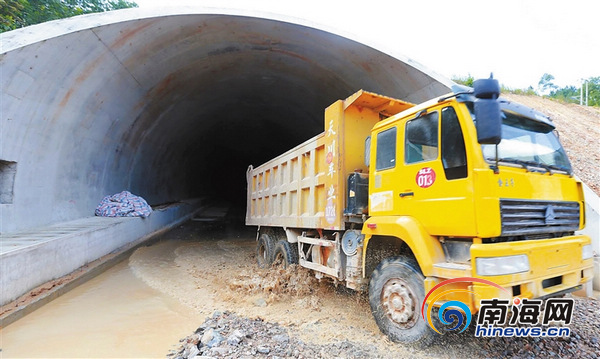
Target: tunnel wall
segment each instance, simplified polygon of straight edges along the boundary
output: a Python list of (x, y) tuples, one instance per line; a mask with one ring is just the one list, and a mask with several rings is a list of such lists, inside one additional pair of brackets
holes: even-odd
[[(363, 89), (414, 102), (420, 102), (449, 91), (449, 81), (398, 55), (391, 55), (303, 20), (239, 10), (189, 9), (163, 11), (133, 9), (56, 21), (2, 34), (2, 52), (0, 56), (2, 101), (0, 142), (0, 233), (8, 233), (93, 215), (94, 208), (105, 195), (127, 190), (142, 196), (151, 204), (159, 204), (211, 193), (218, 197), (230, 192), (228, 186), (234, 186), (233, 198), (244, 191), (244, 167), (251, 163), (256, 165), (322, 131), (323, 111), (330, 103)], [(240, 184), (227, 180), (240, 177)]]

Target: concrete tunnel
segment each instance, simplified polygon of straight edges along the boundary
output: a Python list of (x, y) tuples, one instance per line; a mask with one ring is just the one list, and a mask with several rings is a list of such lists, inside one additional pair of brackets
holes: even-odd
[[(448, 92), (451, 82), (399, 54), (396, 49), (389, 50), (308, 20), (244, 9), (169, 8), (165, 9), (130, 9), (55, 21), (0, 34), (1, 107), (0, 116), (0, 297), (1, 306), (45, 283), (104, 260), (117, 252), (123, 253), (191, 217), (199, 205), (198, 198), (231, 203), (230, 212), (242, 215), (245, 211), (247, 166), (260, 164), (323, 131), (323, 111), (329, 105), (362, 89), (417, 103)], [(148, 219), (94, 217), (94, 209), (103, 197), (126, 190), (143, 197), (151, 205), (172, 204), (156, 210)]]
[[(164, 9), (132, 9), (59, 20), (0, 34), (0, 305), (9, 303), (32, 289), (125, 248), (134, 248), (146, 239), (189, 218), (198, 207), (198, 197), (231, 203), (234, 214), (245, 212), (246, 168), (263, 162), (323, 131), (323, 116), (325, 107), (362, 89), (417, 103), (448, 92), (453, 83), (402, 55), (399, 43), (392, 49), (307, 19), (243, 9), (172, 8)], [(173, 204), (144, 220), (94, 217), (94, 209), (104, 196), (127, 190), (144, 197), (150, 205)], [(598, 210), (588, 212), (588, 230), (597, 243)], [(0, 317), (5, 325), (19, 316)]]
[(323, 131), (323, 112), (330, 103), (363, 89), (414, 102), (420, 102), (449, 91), (451, 82), (393, 51), (383, 52), (372, 44), (359, 42), (308, 20), (244, 10), (184, 9), (136, 9), (84, 16), (42, 24), (2, 34), (1, 79), (2, 91), (0, 172), (2, 178), (1, 233), (10, 233), (90, 216), (103, 196), (127, 190), (144, 197), (151, 206), (201, 196), (230, 201), (239, 209), (245, 209), (245, 170), (249, 164), (257, 165)]

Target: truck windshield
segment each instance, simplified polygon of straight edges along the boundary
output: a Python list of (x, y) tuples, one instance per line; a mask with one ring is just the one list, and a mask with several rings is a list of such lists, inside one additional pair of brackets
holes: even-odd
[[(553, 127), (541, 122), (537, 121), (509, 112), (503, 111), (502, 139), (498, 147), (498, 156), (499, 162), (512, 163), (523, 166), (524, 168), (535, 167), (541, 168), (548, 171), (552, 170), (565, 172), (570, 174), (572, 170), (569, 160), (554, 131)], [(484, 157), (488, 161), (493, 162), (496, 158), (496, 152), (495, 145), (481, 145)]]

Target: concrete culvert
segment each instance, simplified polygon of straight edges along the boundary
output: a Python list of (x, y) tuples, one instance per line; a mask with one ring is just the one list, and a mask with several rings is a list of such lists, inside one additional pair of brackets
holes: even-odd
[(245, 202), (245, 170), (249, 164), (257, 165), (322, 131), (324, 108), (336, 100), (345, 98), (360, 88), (413, 102), (419, 102), (448, 91), (449, 81), (429, 73), (413, 61), (389, 55), (370, 46), (321, 29), (307, 20), (287, 18), (247, 11), (155, 10), (135, 9), (80, 17), (38, 25), (2, 34), (2, 149), (0, 160), (13, 163), (16, 169), (10, 204), (2, 204), (2, 232), (7, 233), (88, 216), (102, 197), (125, 189), (143, 197), (152, 205), (205, 195), (228, 199), (243, 209)]
[[(2, 101), (0, 143), (0, 232), (2, 268), (0, 304), (6, 304), (42, 284), (65, 275), (124, 246), (132, 246), (151, 235), (180, 223), (191, 215), (199, 203), (187, 199), (200, 198), (231, 203), (230, 213), (239, 214), (240, 226), (245, 209), (247, 165), (258, 165), (323, 131), (323, 110), (331, 103), (363, 89), (417, 103), (449, 91), (450, 82), (397, 55), (391, 55), (305, 20), (245, 10), (170, 9), (134, 9), (84, 16), (41, 24), (1, 34), (2, 52), (0, 59)], [(152, 206), (168, 203), (181, 203), (153, 213), (148, 219), (108, 220), (91, 217), (102, 197), (126, 190), (144, 198)]]

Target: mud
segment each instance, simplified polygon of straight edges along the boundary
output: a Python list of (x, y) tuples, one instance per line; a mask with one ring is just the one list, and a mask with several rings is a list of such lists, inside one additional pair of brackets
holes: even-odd
[(379, 358), (467, 357), (474, 358), (483, 357), (540, 356), (556, 354), (593, 358), (599, 351), (598, 301), (577, 299), (571, 338), (567, 341), (533, 338), (519, 339), (475, 338), (473, 330), (461, 334), (451, 333), (445, 335), (424, 350), (392, 343), (379, 330), (372, 317), (366, 297), (327, 280), (318, 281), (311, 272), (297, 266), (287, 271), (280, 268), (262, 270), (257, 267), (255, 255), (255, 232), (241, 227), (236, 229), (216, 228), (204, 222), (190, 222), (166, 234), (154, 244), (137, 249), (129, 259), (0, 331), (0, 354), (3, 358), (20, 357), (163, 357), (180, 349), (180, 341), (194, 333), (207, 318), (213, 318), (215, 313), (231, 313), (230, 325), (261, 321), (285, 331), (295, 347), (281, 346), (282, 350), (300, 350), (304, 357), (315, 351), (328, 358), (329, 349), (343, 353), (348, 348), (362, 348), (368, 357)]
[(135, 277), (129, 267), (128, 262), (124, 261), (108, 270), (101, 275), (85, 283), (5, 328), (0, 331), (0, 358), (117, 358), (164, 357), (166, 351), (175, 346), (180, 338), (196, 328), (198, 322), (203, 320), (194, 311), (175, 300), (149, 287)]
[(295, 266), (287, 271), (281, 268), (262, 270), (257, 267), (255, 255), (255, 232), (240, 230), (231, 232), (207, 229), (198, 223), (190, 222), (171, 233), (173, 240), (161, 242), (149, 247), (140, 248), (130, 257), (129, 264), (136, 276), (153, 288), (173, 297), (203, 316), (210, 316), (216, 311), (231, 311), (241, 316), (253, 318), (257, 317), (289, 327), (293, 333), (306, 342), (325, 343), (347, 340), (372, 342), (382, 348), (396, 351), (404, 357), (410, 353), (392, 344), (379, 330), (372, 318), (369, 305), (365, 297), (334, 284), (328, 280), (318, 281), (311, 272), (303, 268)]
[[(255, 232), (243, 231), (212, 230), (192, 221), (172, 232), (170, 241), (137, 250), (130, 259), (130, 265), (137, 276), (154, 288), (175, 298), (196, 311), (205, 318), (211, 318), (216, 313), (233, 313), (241, 318), (257, 319), (286, 329), (292, 343), (298, 341), (312, 350), (326, 350), (321, 357), (331, 357), (329, 350), (338, 346), (368, 348), (368, 358), (436, 358), (523, 357), (544, 357), (556, 355), (578, 355), (583, 358), (596, 358), (598, 351), (598, 318), (583, 314), (597, 312), (599, 301), (589, 299), (576, 299), (577, 314), (571, 327), (574, 334), (566, 340), (532, 338), (476, 338), (473, 327), (463, 333), (446, 333), (426, 348), (415, 348), (391, 342), (379, 330), (373, 319), (366, 296), (346, 289), (328, 280), (317, 281), (311, 271), (297, 267), (285, 271), (280, 268), (265, 270), (257, 268), (255, 253)], [(151, 267), (155, 260), (160, 260), (161, 270)], [(286, 353), (283, 357), (299, 357), (294, 354), (290, 356)]]

